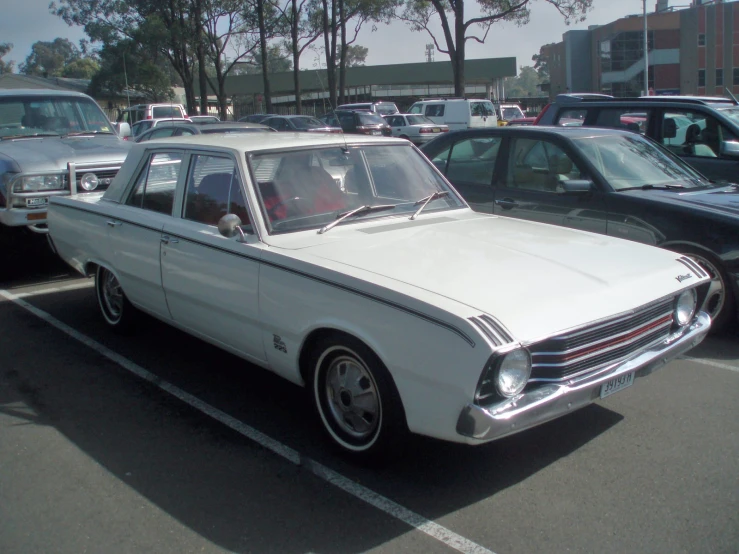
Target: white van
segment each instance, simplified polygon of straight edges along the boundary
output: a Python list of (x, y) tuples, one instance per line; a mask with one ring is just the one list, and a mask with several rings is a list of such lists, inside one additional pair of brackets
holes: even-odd
[(435, 123), (447, 125), (451, 130), (486, 127), (498, 127), (497, 119), (494, 105), (490, 100), (484, 99), (435, 99), (431, 100), (421, 100), (412, 105), (407, 113), (424, 115)]
[(375, 102), (365, 102), (339, 105), (336, 110), (367, 110), (382, 116), (389, 115), (393, 115), (399, 113), (399, 111), (395, 103), (386, 101), (379, 101)]

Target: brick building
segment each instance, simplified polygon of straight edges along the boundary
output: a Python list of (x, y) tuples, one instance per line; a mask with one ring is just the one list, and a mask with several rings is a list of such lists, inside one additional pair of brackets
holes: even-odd
[[(731, 87), (732, 92), (739, 93), (739, 2), (723, 0), (692, 0), (691, 5), (684, 7), (670, 7), (667, 0), (659, 0), (653, 13), (647, 13), (648, 34), (649, 89), (655, 94), (680, 94), (725, 95), (724, 87)], [(619, 19), (609, 24), (565, 32), (562, 42), (542, 47), (542, 53), (547, 56), (550, 73), (550, 95), (566, 92), (600, 92), (620, 97), (641, 95), (644, 87), (644, 15), (638, 14)]]

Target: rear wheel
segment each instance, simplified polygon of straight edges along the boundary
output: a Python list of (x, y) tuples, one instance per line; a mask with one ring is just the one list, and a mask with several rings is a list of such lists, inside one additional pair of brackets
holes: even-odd
[(711, 279), (706, 297), (700, 309), (710, 315), (712, 320), (712, 331), (724, 330), (734, 317), (735, 299), (728, 276), (721, 263), (711, 254), (691, 248), (686, 247), (679, 249), (681, 253), (692, 259), (706, 271)]
[(323, 338), (315, 345), (310, 361), (313, 401), (324, 429), (331, 441), (345, 454), (358, 460), (375, 461), (391, 457), (399, 452), (402, 439), (408, 432), (401, 400), (390, 374), (376, 355), (362, 343), (352, 337), (337, 333)]
[(95, 275), (95, 283), (96, 295), (100, 311), (106, 323), (112, 328), (120, 332), (128, 332), (132, 327), (137, 314), (136, 310), (130, 303), (126, 297), (120, 284), (116, 276), (106, 268), (98, 266)]

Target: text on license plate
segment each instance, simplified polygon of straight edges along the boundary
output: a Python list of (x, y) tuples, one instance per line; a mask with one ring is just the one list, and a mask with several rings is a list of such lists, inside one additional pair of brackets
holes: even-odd
[(601, 385), (600, 394), (601, 399), (606, 397), (632, 385), (634, 381), (634, 372), (629, 372), (631, 373), (623, 374), (608, 381)]
[(372, 135), (380, 135), (382, 134), (381, 131), (372, 131)]
[(40, 198), (27, 198), (26, 201), (26, 206), (29, 207), (45, 206), (48, 205), (48, 198), (42, 197)]
[(436, 127), (432, 129), (432, 132), (434, 133), (438, 133), (442, 130), (440, 128)]

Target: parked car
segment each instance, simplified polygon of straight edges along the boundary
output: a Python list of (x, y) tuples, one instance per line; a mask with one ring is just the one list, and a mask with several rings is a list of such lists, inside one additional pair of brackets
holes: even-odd
[(452, 130), (482, 127), (498, 127), (494, 104), (490, 100), (482, 99), (475, 99), (441, 98), (439, 99), (429, 99), (418, 101), (411, 106), (407, 113), (424, 115), (438, 124), (446, 124)]
[(559, 125), (576, 120), (578, 125), (629, 129), (646, 135), (664, 145), (710, 179), (734, 182), (739, 174), (739, 106), (735, 100), (721, 97), (651, 96), (636, 98), (616, 98), (600, 95), (565, 94), (557, 96), (542, 112), (537, 119), (537, 125)]
[(275, 131), (266, 125), (234, 122), (225, 122), (206, 124), (191, 124), (175, 122), (163, 122), (155, 128), (145, 132), (136, 138), (134, 142), (144, 142), (153, 139), (171, 137), (188, 136), (202, 134), (214, 134), (268, 132), (273, 132)]
[(142, 120), (151, 119), (188, 118), (185, 108), (182, 104), (166, 103), (150, 103), (148, 104), (140, 104), (121, 110), (116, 121), (116, 131), (122, 136), (129, 136), (129, 130), (138, 122)]
[(238, 122), (260, 123), (266, 118), (274, 116), (279, 114), (253, 114), (245, 116), (238, 119)]
[(394, 102), (384, 101), (378, 101), (374, 102), (366, 102), (343, 104), (338, 106), (337, 110), (365, 110), (382, 116), (395, 114), (399, 113), (399, 110)]
[(710, 281), (701, 268), (682, 255), (624, 240), (473, 212), (433, 166), (408, 141), (381, 137), (266, 133), (191, 137), (136, 144), (111, 188), (94, 199), (54, 198), (50, 210), (50, 240), (62, 258), (81, 273), (95, 276), (95, 291), (102, 319), (111, 329), (135, 329), (139, 309), (307, 388), (326, 437), (347, 455), (368, 458), (398, 451), (408, 431), (454, 442), (480, 444), (533, 427), (623, 389), (699, 343), (710, 329), (710, 317), (696, 309)]
[(287, 115), (285, 116), (275, 116), (269, 117), (261, 121), (261, 124), (265, 125), (279, 132), (318, 132), (341, 133), (342, 129), (339, 125), (333, 126), (329, 125), (313, 117), (300, 115)]
[(218, 116), (208, 115), (194, 115), (188, 117), (193, 123), (200, 124), (204, 124), (217, 123), (222, 122)]
[(130, 135), (122, 135), (124, 139), (128, 140), (131, 138), (135, 139), (145, 132), (158, 126), (164, 123), (166, 125), (174, 123), (192, 123), (191, 119), (187, 118), (167, 118), (163, 119), (152, 119), (142, 120), (133, 125)]
[(81, 93), (38, 89), (0, 90), (0, 224), (9, 227), (26, 227), (32, 231), (46, 233), (47, 208), (50, 196), (106, 189), (118, 171), (131, 147), (114, 133), (111, 122), (91, 97)]
[(371, 112), (358, 110), (354, 111), (344, 110), (336, 110), (317, 118), (331, 127), (341, 127), (344, 133), (383, 136), (391, 136), (392, 132), (390, 127), (387, 123), (381, 116)]
[(474, 209), (484, 212), (571, 227), (659, 246), (683, 254), (696, 262), (711, 279), (711, 286), (701, 308), (713, 318), (715, 329), (720, 329), (736, 319), (739, 290), (739, 192), (736, 185), (714, 185), (664, 148), (635, 133), (606, 129), (586, 129), (581, 127), (549, 128), (535, 126), (479, 130), (451, 133), (423, 146), (422, 150), (461, 193)]
[(516, 104), (499, 104), (496, 109), (496, 115), (498, 119), (498, 125), (503, 126), (508, 124), (512, 121), (524, 119), (525, 115), (520, 106)]
[(411, 114), (398, 114), (383, 117), (391, 128), (392, 136), (407, 139), (417, 145), (423, 144), (435, 138), (441, 134), (449, 131), (448, 126), (437, 124), (424, 116)]
[(537, 117), (525, 117), (522, 118), (511, 120), (507, 122), (507, 126), (518, 126), (533, 125)]

